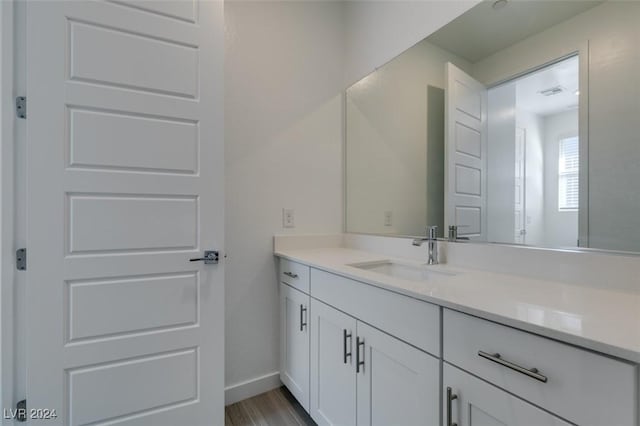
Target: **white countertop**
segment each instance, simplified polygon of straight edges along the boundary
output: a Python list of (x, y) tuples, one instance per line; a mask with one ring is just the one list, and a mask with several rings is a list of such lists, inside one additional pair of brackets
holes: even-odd
[(402, 263), (421, 265), (417, 262), (348, 248), (331, 248), (293, 249), (276, 250), (276, 255), (320, 269), (416, 298), (548, 337), (640, 364), (640, 292), (600, 289), (549, 281), (443, 265), (428, 266), (436, 270), (454, 272), (454, 276), (444, 276), (428, 281), (415, 281), (397, 278), (353, 267), (347, 264), (388, 260), (395, 260)]

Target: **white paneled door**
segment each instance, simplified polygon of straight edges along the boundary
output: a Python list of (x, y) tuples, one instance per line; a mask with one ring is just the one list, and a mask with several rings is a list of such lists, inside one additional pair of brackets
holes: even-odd
[(451, 63), (446, 63), (447, 85), (445, 99), (445, 226), (456, 225), (460, 227), (458, 235), (473, 239), (486, 240), (487, 234), (486, 206), (487, 200), (487, 92), (484, 86)]
[(55, 410), (57, 416), (49, 421), (32, 419), (31, 424), (85, 425), (91, 424), (199, 426), (223, 424), (223, 389), (224, 297), (223, 266), (189, 261), (207, 250), (223, 250), (223, 19), (222, 2), (166, 1), (151, 2), (37, 1), (27, 2), (27, 220), (28, 246), (27, 403), (29, 408)]

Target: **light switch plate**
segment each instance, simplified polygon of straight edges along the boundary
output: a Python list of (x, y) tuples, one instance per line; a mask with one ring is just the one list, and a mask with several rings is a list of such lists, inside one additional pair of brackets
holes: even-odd
[(286, 228), (295, 228), (295, 213), (294, 209), (290, 209), (284, 208), (283, 211), (283, 227)]

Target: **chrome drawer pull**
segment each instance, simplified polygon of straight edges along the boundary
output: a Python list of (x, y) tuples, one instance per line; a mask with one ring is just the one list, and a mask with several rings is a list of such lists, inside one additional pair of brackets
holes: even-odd
[(520, 366), (511, 362), (502, 359), (499, 353), (492, 354), (482, 351), (478, 351), (478, 356), (486, 359), (501, 365), (535, 379), (544, 383), (548, 380), (546, 376), (540, 374), (537, 368), (532, 368), (528, 369)]
[(298, 275), (294, 273), (290, 272), (283, 272), (283, 274), (291, 278), (297, 279), (298, 277)]

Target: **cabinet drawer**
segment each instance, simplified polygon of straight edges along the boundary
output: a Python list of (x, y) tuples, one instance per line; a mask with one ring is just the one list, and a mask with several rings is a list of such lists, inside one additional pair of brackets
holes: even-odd
[(311, 269), (311, 296), (378, 328), (404, 341), (436, 356), (440, 354), (440, 318), (438, 306), (336, 275), (315, 269)]
[[(454, 311), (445, 308), (443, 318), (443, 356), (445, 361), (466, 370), (572, 422), (582, 425), (603, 426), (633, 426), (637, 425), (637, 366), (535, 335)], [(537, 368), (537, 374), (526, 374), (531, 368)]]
[(285, 259), (280, 259), (280, 269), (279, 273), (280, 277), (280, 281), (306, 293), (309, 294), (309, 283), (310, 275), (309, 273), (310, 267)]

